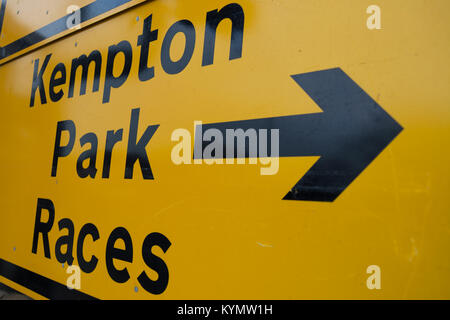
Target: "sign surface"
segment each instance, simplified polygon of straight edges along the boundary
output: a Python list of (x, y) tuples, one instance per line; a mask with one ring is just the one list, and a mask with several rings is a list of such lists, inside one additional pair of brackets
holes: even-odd
[(1, 0), (0, 9), (0, 63), (3, 63), (11, 59), (47, 43), (90, 25), (123, 10), (145, 1), (146, 0), (81, 0), (77, 1), (75, 6), (74, 1), (66, 0), (57, 1), (51, 0), (37, 1), (29, 0), (21, 1)]
[[(33, 17), (36, 3), (3, 1), (0, 8), (1, 34), (0, 46), (1, 150), (0, 281), (36, 298), (91, 299), (357, 299), (450, 298), (450, 232), (449, 170), (450, 114), (449, 21), (449, 1), (376, 1), (355, 0), (265, 1), (110, 1), (89, 1), (44, 1), (40, 13)], [(60, 25), (73, 15), (65, 9), (74, 3), (82, 11), (79, 30)], [(47, 37), (34, 37), (45, 29)]]

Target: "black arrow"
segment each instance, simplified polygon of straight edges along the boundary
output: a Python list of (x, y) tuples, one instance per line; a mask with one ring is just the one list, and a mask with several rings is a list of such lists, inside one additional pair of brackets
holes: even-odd
[[(269, 129), (279, 129), (279, 157), (316, 156), (321, 157), (285, 196), (284, 200), (326, 201), (332, 203), (349, 185), (403, 129), (396, 121), (392, 118), (344, 72), (339, 68), (321, 71), (294, 75), (292, 77), (296, 82), (316, 103), (324, 111), (319, 113), (227, 122), (202, 125), (202, 132), (212, 128), (218, 129), (225, 138), (227, 129)], [(195, 146), (202, 146), (202, 152), (209, 143), (196, 136), (195, 141)], [(245, 145), (245, 154), (239, 155), (234, 151), (234, 157), (249, 157), (249, 146)]]

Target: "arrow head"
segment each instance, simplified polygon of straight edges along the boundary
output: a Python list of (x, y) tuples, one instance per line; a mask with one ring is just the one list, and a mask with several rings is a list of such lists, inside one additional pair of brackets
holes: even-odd
[[(319, 130), (324, 138), (314, 140), (314, 149), (320, 150), (321, 157), (287, 194), (283, 199), (288, 200), (323, 201), (332, 203), (350, 184), (382, 151), (403, 129), (395, 120), (391, 117), (341, 69), (337, 68), (309, 73), (293, 75), (292, 77), (297, 83), (316, 103), (323, 111)], [(303, 140), (298, 147), (300, 155), (304, 144)]]

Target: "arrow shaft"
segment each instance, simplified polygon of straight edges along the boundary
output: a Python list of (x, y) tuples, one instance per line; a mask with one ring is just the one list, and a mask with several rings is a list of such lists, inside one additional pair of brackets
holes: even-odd
[[(322, 154), (324, 144), (318, 141), (327, 139), (323, 134), (324, 119), (322, 113), (315, 113), (312, 114), (276, 117), (206, 124), (197, 127), (196, 132), (202, 132), (202, 136), (196, 135), (195, 140), (195, 144), (196, 148), (201, 148), (202, 157), (207, 158), (212, 158), (203, 152), (212, 141), (204, 139), (208, 130), (214, 130), (224, 138), (221, 155), (225, 158), (227, 154), (234, 158), (246, 158), (257, 157), (271, 157), (275, 156), (283, 157), (306, 156), (317, 156)], [(277, 143), (279, 152), (275, 155), (270, 151), (274, 150), (273, 143)], [(278, 140), (272, 140), (273, 130), (278, 130)], [(241, 145), (244, 150), (237, 150)], [(228, 151), (227, 148), (234, 148)]]

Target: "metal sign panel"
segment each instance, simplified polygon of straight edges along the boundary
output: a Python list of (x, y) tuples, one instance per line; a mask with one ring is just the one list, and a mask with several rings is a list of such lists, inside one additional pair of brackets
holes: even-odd
[[(448, 1), (376, 1), (355, 0), (335, 1), (170, 1), (150, 1), (49, 43), (57, 33), (18, 54), (25, 54), (0, 66), (1, 172), (0, 281), (36, 298), (169, 299), (361, 299), (449, 298), (449, 179), (447, 143), (449, 139), (449, 53)], [(32, 20), (27, 5), (21, 15), (10, 11), (7, 2), (1, 48), (59, 20)], [(79, 1), (80, 9), (99, 2)], [(16, 33), (7, 26), (23, 24)]]

